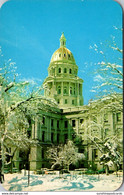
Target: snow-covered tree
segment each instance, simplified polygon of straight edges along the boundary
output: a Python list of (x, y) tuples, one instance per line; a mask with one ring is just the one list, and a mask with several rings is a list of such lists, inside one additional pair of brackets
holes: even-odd
[(118, 171), (120, 164), (122, 160), (122, 155), (121, 155), (122, 153), (119, 148), (120, 143), (121, 144), (117, 137), (118, 136), (111, 137), (104, 139), (104, 140), (97, 137), (92, 136), (88, 136), (88, 139), (91, 140), (92, 144), (100, 151), (101, 155), (99, 161), (100, 164), (104, 166), (107, 176), (109, 173), (109, 167), (114, 166), (116, 171)]
[[(88, 105), (84, 108), (88, 111), (86, 113), (84, 109), (84, 119), (85, 119), (81, 126), (83, 134), (81, 134), (82, 136), (82, 141), (83, 139), (86, 145), (88, 143), (91, 147), (92, 152), (92, 148), (98, 151), (99, 149), (99, 154), (98, 152), (97, 161), (99, 156), (100, 159), (100, 154), (101, 152), (101, 157), (104, 157), (106, 162), (106, 164), (104, 163), (102, 164), (105, 166), (114, 164), (116, 170), (118, 166), (118, 163), (121, 164), (123, 160), (122, 158), (123, 154), (122, 147), (123, 149), (123, 130), (122, 125), (123, 105), (123, 101), (122, 94), (112, 94), (104, 96), (100, 99), (94, 100), (95, 101), (90, 101)], [(112, 147), (110, 151), (108, 160), (106, 157), (106, 155), (108, 156), (107, 150), (106, 150), (105, 146), (107, 142), (111, 144)], [(114, 153), (112, 153), (112, 149), (115, 150), (115, 153)], [(113, 154), (116, 155), (117, 156), (113, 157)], [(108, 139), (109, 136), (109, 141)]]
[(107, 139), (103, 145), (102, 146), (103, 153), (101, 157), (100, 158), (100, 164), (103, 164), (106, 170), (106, 174), (108, 174), (109, 170), (109, 166), (110, 168), (113, 164), (114, 165), (117, 172), (118, 169), (120, 164), (121, 158), (121, 156), (118, 150), (118, 147), (116, 143), (111, 140)]
[(62, 145), (56, 146), (53, 145), (52, 147), (48, 148), (47, 153), (47, 158), (49, 159), (51, 164), (52, 164), (51, 168), (53, 169), (57, 167), (62, 166), (62, 161), (59, 151), (60, 153), (60, 151), (62, 147)]
[[(105, 43), (94, 44), (94, 46), (89, 48), (93, 48), (97, 53), (97, 55), (102, 55), (98, 57), (102, 60), (95, 64), (96, 66), (94, 81), (95, 81), (95, 86), (91, 91), (96, 93), (98, 97), (108, 94), (122, 93), (123, 85), (123, 67), (122, 63), (123, 53), (121, 42), (122, 44), (122, 40), (118, 41), (118, 45), (116, 42), (117, 42), (115, 37), (113, 35), (112, 37), (112, 41), (107, 41), (109, 42)], [(122, 32), (122, 29), (118, 29), (118, 33)], [(121, 34), (117, 35), (121, 38)]]
[[(25, 81), (21, 82), (16, 79), (17, 76), (15, 68), (15, 63), (13, 63), (10, 59), (2, 64), (1, 64), (0, 73), (0, 161), (2, 170), (1, 170), (3, 173), (4, 165), (4, 164), (8, 158), (9, 155), (10, 157), (11, 161), (14, 155), (14, 154), (17, 149), (21, 149), (25, 150), (25, 149), (30, 147), (28, 146), (37, 142), (34, 141), (28, 137), (27, 131), (29, 127), (30, 123), (28, 122), (32, 119), (36, 120), (35, 119), (36, 115), (38, 118), (38, 115), (41, 109), (46, 109), (55, 103), (51, 101), (51, 99), (44, 98), (41, 94), (42, 87), (36, 88), (36, 90), (32, 90), (32, 89), (29, 82)], [(14, 150), (10, 152), (10, 148), (15, 148)], [(2, 63), (2, 59), (1, 62)]]
[(50, 168), (53, 168), (58, 165), (59, 166), (63, 168), (64, 167), (68, 169), (69, 171), (69, 167), (71, 164), (75, 164), (80, 160), (81, 160), (85, 158), (84, 154), (80, 153), (78, 153), (78, 149), (74, 144), (73, 142), (69, 140), (63, 147), (62, 145), (55, 147), (57, 146), (54, 146), (48, 149), (48, 154), (47, 158), (49, 158), (52, 164), (52, 167)]
[(69, 140), (67, 143), (67, 144), (64, 145), (63, 149), (60, 153), (60, 156), (64, 157), (63, 158), (63, 163), (67, 168), (69, 171), (69, 167), (71, 164), (75, 164), (80, 160), (85, 158), (84, 154), (80, 153), (78, 153), (78, 148), (76, 147), (75, 146), (73, 142)]
[[(29, 141), (26, 130), (30, 127), (29, 126), (28, 120), (26, 116), (28, 112), (22, 112), (22, 105), (24, 105), (26, 101), (27, 103), (29, 98), (27, 99), (23, 97), (23, 91), (27, 84), (27, 82), (23, 82), (23, 83), (16, 82), (16, 75), (14, 67), (14, 63), (10, 60), (6, 62), (5, 62), (2, 68), (1, 67), (0, 80), (0, 108), (1, 112), (0, 125), (0, 152), (1, 156), (2, 172), (4, 168), (4, 164), (7, 159), (7, 164), (11, 163), (13, 157), (17, 148), (26, 148), (26, 143), (30, 142)], [(16, 148), (12, 151), (9, 151), (11, 147)], [(8, 162), (8, 159), (10, 159), (10, 162)]]

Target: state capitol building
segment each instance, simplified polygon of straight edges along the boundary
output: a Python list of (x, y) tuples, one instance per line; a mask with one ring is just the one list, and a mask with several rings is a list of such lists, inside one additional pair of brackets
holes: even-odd
[[(78, 77), (78, 66), (77, 66), (73, 55), (71, 51), (66, 48), (66, 39), (63, 32), (60, 38), (60, 47), (53, 53), (48, 69), (48, 75), (44, 81), (43, 85), (44, 87), (44, 96), (52, 99), (56, 101), (56, 106), (52, 107), (53, 106), (49, 107), (47, 111), (41, 109), (41, 118), (33, 120), (32, 119), (28, 134), (29, 133), (32, 139), (38, 139), (39, 145), (31, 147), (30, 154), (29, 153), (30, 169), (33, 170), (39, 170), (42, 168), (50, 168), (50, 165), (46, 156), (47, 149), (53, 145), (65, 144), (68, 140), (72, 140), (78, 148), (79, 152), (85, 154), (85, 159), (81, 161), (78, 164), (76, 168), (87, 168), (92, 167), (92, 169), (96, 170), (102, 169), (103, 165), (100, 165), (99, 161), (101, 153), (98, 149), (94, 143), (92, 139), (94, 139), (97, 143), (101, 142), (98, 140), (103, 140), (107, 137), (113, 136), (117, 135), (118, 139), (122, 139), (123, 135), (123, 131), (122, 129), (123, 125), (122, 106), (117, 102), (122, 101), (122, 95), (118, 94), (117, 98), (115, 98), (111, 95), (107, 98), (90, 102), (88, 105), (83, 105), (83, 79)], [(114, 109), (111, 105), (116, 103), (119, 104), (118, 109)], [(22, 158), (22, 156), (18, 153), (15, 158)], [(16, 160), (16, 166), (20, 166), (18, 162)], [(110, 169), (114, 169), (113, 167)]]

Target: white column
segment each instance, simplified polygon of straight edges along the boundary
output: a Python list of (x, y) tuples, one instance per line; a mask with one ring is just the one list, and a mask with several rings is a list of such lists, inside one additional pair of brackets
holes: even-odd
[(44, 140), (51, 141), (51, 122), (50, 117), (47, 117), (47, 129), (45, 138), (47, 138)]
[(61, 94), (63, 97), (63, 82), (61, 82)]
[(69, 97), (70, 95), (70, 81), (69, 83)]
[(35, 132), (33, 133), (35, 133), (34, 137), (36, 138), (34, 139), (37, 139), (37, 135), (38, 125), (38, 121), (36, 117), (35, 121), (35, 125), (34, 129), (35, 127)]

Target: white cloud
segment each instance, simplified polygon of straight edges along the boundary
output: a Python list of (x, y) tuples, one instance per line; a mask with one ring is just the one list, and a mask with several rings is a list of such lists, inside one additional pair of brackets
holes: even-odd
[(36, 84), (40, 82), (41, 83), (42, 83), (42, 79), (31, 77), (33, 78), (23, 78), (19, 80), (22, 81), (26, 81), (32, 84)]

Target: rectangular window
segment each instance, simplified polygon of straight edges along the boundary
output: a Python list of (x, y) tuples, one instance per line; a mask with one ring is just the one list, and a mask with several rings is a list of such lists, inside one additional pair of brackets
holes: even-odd
[(82, 95), (82, 87), (80, 83), (79, 86), (79, 95)]
[(51, 133), (51, 141), (53, 144), (54, 138), (54, 133)]
[(31, 124), (31, 119), (29, 117), (28, 121), (30, 127)]
[(72, 127), (75, 127), (76, 125), (76, 121), (74, 120), (72, 120)]
[(117, 113), (116, 116), (117, 122), (121, 122), (121, 113)]
[(67, 104), (67, 99), (65, 99), (65, 104)]
[(68, 126), (68, 121), (65, 121), (65, 128), (69, 127)]
[(42, 142), (46, 141), (45, 140), (45, 132), (43, 130), (42, 135)]
[(104, 114), (104, 122), (108, 122), (108, 114)]
[(72, 105), (74, 105), (74, 100), (72, 100)]
[(55, 126), (54, 125), (54, 121), (55, 120), (51, 119), (51, 127)]
[(28, 138), (31, 138), (31, 130), (28, 130), (27, 133)]
[(64, 69), (64, 73), (67, 73), (67, 69), (65, 67)]
[(59, 120), (57, 120), (57, 129), (59, 129)]
[(44, 154), (44, 149), (42, 147), (42, 158), (44, 158), (45, 154), (44, 156), (45, 152)]
[(61, 94), (61, 86), (58, 86), (58, 94)]
[(93, 158), (94, 161), (97, 157), (98, 159), (98, 150), (97, 149), (93, 149), (93, 154), (92, 152)]
[(72, 87), (70, 87), (70, 93), (72, 96)]
[(45, 125), (45, 117), (43, 116), (42, 120), (42, 124)]

